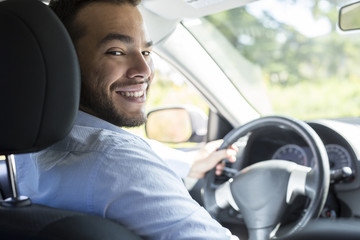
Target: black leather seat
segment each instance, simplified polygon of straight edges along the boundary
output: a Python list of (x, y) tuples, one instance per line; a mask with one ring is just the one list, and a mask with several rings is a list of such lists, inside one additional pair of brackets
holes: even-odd
[(140, 239), (127, 229), (114, 222), (100, 217), (33, 204), (29, 198), (19, 196), (14, 175), (13, 154), (26, 153), (41, 150), (65, 137), (71, 129), (78, 107), (80, 88), (80, 74), (76, 54), (71, 41), (63, 25), (46, 5), (36, 0), (10, 0), (0, 2), (0, 107), (1, 114), (0, 121), (0, 155), (6, 156), (6, 161), (0, 161), (6, 174), (2, 173), (3, 178), (1, 184), (2, 190), (7, 193), (2, 195), (9, 198), (0, 202), (0, 239)]

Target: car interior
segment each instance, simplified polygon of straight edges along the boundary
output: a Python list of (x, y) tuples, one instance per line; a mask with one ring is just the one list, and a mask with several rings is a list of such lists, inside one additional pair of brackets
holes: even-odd
[[(316, 120), (304, 122), (293, 118), (274, 116), (258, 118), (255, 112), (249, 110), (246, 117), (259, 119), (240, 125), (227, 111), (232, 111), (230, 107), (220, 114), (210, 110), (208, 128), (217, 129), (208, 133), (207, 140), (226, 137), (221, 148), (226, 148), (233, 144), (241, 145), (246, 140), (247, 146), (240, 151), (242, 160), (233, 165), (225, 163), (229, 169), (218, 177), (213, 170), (190, 193), (214, 216), (222, 223), (244, 239), (259, 240), (272, 238), (289, 239), (360, 239), (360, 221), (350, 213), (350, 208), (358, 209), (358, 203), (348, 190), (357, 189), (360, 185), (360, 178), (354, 176), (360, 171), (358, 138), (352, 135), (359, 127), (359, 119)], [(4, 33), (0, 39), (0, 90), (0, 108), (3, 113), (0, 123), (1, 134), (0, 147), (0, 173), (0, 239), (142, 239), (118, 223), (100, 217), (31, 203), (31, 199), (26, 196), (20, 196), (17, 187), (13, 154), (37, 152), (64, 138), (71, 129), (77, 111), (80, 92), (80, 72), (74, 47), (63, 25), (43, 2), (36, 0), (0, 0), (0, 31)], [(169, 54), (169, 46), (160, 45), (174, 32), (180, 18), (198, 17), (243, 5), (250, 1), (226, 1), (222, 4), (212, 4), (206, 5), (205, 1), (192, 1), (191, 6), (185, 1), (145, 0), (140, 9), (150, 24), (161, 27), (149, 29), (155, 44), (159, 44), (157, 51), (164, 55)], [(283, 219), (291, 223), (279, 231), (279, 236), (272, 235), (273, 229)], [(290, 151), (301, 156), (296, 163), (283, 160)], [(247, 187), (256, 178), (270, 184), (264, 184), (256, 190)], [(339, 163), (329, 153), (340, 155), (345, 160)], [(238, 222), (245, 222), (248, 230), (238, 229)], [(335, 196), (336, 191), (343, 191), (340, 202)], [(353, 24), (341, 26), (346, 30), (354, 30)], [(295, 208), (290, 210), (286, 204), (294, 202)], [(202, 142), (205, 136), (195, 135)], [(292, 221), (293, 214), (297, 215), (301, 215)], [(232, 199), (222, 197), (230, 194)], [(264, 208), (255, 207), (264, 203)], [(336, 215), (342, 215), (338, 218), (329, 218)]]

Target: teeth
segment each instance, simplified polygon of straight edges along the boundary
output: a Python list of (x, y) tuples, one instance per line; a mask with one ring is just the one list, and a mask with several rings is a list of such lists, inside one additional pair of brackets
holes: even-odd
[(130, 97), (137, 97), (135, 98), (139, 97), (142, 97), (144, 95), (144, 91), (139, 91), (137, 92), (121, 92), (122, 97), (123, 96)]

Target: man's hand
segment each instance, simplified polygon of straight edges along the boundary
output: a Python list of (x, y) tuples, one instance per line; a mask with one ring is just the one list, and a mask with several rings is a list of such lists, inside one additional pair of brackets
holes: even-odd
[(199, 179), (205, 176), (206, 172), (210, 170), (216, 166), (215, 174), (220, 176), (226, 163), (219, 163), (222, 159), (227, 159), (231, 162), (236, 162), (236, 154), (238, 150), (235, 146), (231, 146), (230, 148), (221, 150), (220, 151), (216, 151), (220, 146), (224, 140), (218, 140), (207, 143), (204, 147), (202, 147), (195, 156), (195, 157), (188, 175), (188, 177), (193, 178)]

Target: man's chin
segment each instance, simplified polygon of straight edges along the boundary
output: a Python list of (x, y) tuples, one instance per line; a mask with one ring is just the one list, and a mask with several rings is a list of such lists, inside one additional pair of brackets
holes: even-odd
[(114, 124), (120, 127), (136, 127), (140, 126), (146, 122), (146, 117), (145, 113), (141, 113), (143, 112), (136, 114), (129, 114), (123, 115), (125, 114), (119, 114), (119, 113), (115, 115), (109, 116), (110, 117), (109, 121)]
[(138, 127), (142, 125), (146, 122), (146, 119), (144, 118), (140, 118), (142, 119), (130, 119), (127, 121), (122, 122), (121, 127)]
[(96, 105), (92, 107), (89, 106), (91, 105), (87, 105), (81, 104), (80, 109), (106, 121), (119, 127), (136, 127), (140, 126), (146, 122), (146, 114), (144, 109), (142, 109), (138, 111), (129, 112), (120, 111), (113, 106), (108, 104)]

